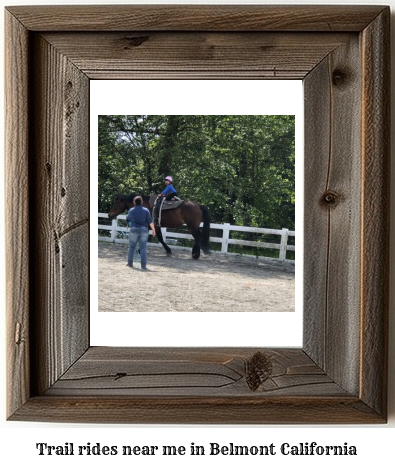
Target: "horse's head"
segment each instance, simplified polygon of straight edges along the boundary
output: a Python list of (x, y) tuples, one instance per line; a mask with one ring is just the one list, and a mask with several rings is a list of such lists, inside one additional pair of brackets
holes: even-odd
[(108, 214), (108, 216), (110, 220), (114, 219), (119, 215), (121, 214), (128, 208), (126, 202), (125, 198), (120, 195), (117, 195), (114, 200), (114, 202)]

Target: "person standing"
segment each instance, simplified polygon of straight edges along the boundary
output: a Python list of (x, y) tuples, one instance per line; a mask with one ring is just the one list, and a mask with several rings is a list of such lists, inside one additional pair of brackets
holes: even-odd
[(129, 236), (128, 262), (126, 266), (133, 267), (133, 260), (135, 249), (138, 242), (141, 258), (141, 270), (147, 270), (147, 245), (149, 233), (148, 226), (151, 228), (153, 237), (155, 234), (155, 228), (149, 210), (142, 206), (142, 196), (136, 196), (133, 201), (135, 206), (130, 209), (127, 215), (127, 221), (130, 228)]

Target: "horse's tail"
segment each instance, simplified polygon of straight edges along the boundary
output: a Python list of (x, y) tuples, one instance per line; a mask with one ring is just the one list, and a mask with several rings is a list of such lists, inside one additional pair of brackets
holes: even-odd
[(206, 255), (210, 253), (209, 241), (210, 233), (210, 216), (207, 207), (200, 205), (200, 209), (202, 210), (203, 216), (203, 225), (201, 235), (201, 247), (203, 251)]

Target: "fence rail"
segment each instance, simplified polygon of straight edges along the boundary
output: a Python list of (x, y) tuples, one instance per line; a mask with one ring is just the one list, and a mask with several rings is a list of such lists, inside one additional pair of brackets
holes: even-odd
[[(265, 248), (279, 250), (279, 254), (278, 258), (270, 257), (261, 257), (268, 259), (274, 259), (286, 262), (295, 262), (292, 260), (287, 260), (286, 255), (287, 251), (295, 251), (295, 246), (287, 244), (289, 237), (295, 237), (295, 232), (284, 228), (281, 230), (251, 227), (237, 226), (229, 224), (216, 224), (212, 223), (209, 228), (222, 230), (222, 237), (218, 237), (210, 236), (210, 242), (221, 244), (220, 253), (228, 253), (229, 245), (250, 246), (248, 247)], [(126, 215), (119, 215), (116, 220), (112, 220), (110, 224), (98, 224), (98, 230), (109, 231), (109, 236), (99, 236), (98, 240), (117, 243), (128, 243), (128, 229), (126, 225)], [(280, 236), (280, 243), (273, 243), (257, 241), (251, 241), (234, 238), (231, 237), (231, 232), (244, 232)], [(185, 233), (169, 232), (166, 228), (162, 228), (162, 234), (166, 243), (171, 244), (177, 244), (178, 239), (194, 240), (190, 234)], [(108, 219), (107, 213), (99, 213), (97, 218), (104, 219)], [(124, 221), (122, 226), (118, 221)]]

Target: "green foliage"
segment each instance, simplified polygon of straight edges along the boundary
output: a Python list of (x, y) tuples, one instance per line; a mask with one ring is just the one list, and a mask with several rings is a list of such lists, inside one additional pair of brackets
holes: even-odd
[(230, 223), (239, 225), (294, 229), (295, 197), (295, 118), (290, 115), (134, 115), (121, 116), (108, 115), (99, 117), (99, 211), (107, 212), (116, 194), (140, 193), (144, 194), (159, 193), (164, 187), (164, 177), (169, 174), (173, 176), (175, 186), (181, 198), (190, 199), (208, 206), (212, 221), (216, 223)]

